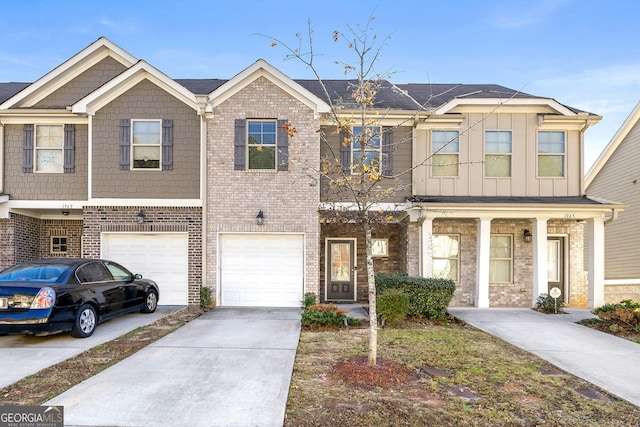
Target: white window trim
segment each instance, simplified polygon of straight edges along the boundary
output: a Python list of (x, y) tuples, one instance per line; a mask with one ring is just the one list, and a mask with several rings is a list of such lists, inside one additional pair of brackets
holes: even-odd
[[(245, 155), (246, 163), (245, 167), (247, 171), (268, 172), (277, 172), (278, 168), (278, 124), (277, 119), (247, 119), (246, 122), (245, 136), (246, 146), (246, 151)], [(251, 144), (249, 141), (249, 124), (252, 122), (273, 122), (275, 125), (275, 137), (274, 144)], [(273, 146), (275, 155), (274, 158), (274, 167), (266, 169), (254, 168), (250, 168), (250, 147), (261, 147), (269, 147)]]
[[(139, 171), (162, 171), (162, 134), (163, 130), (162, 125), (162, 119), (131, 119), (130, 130), (130, 170)], [(157, 168), (136, 168), (135, 166), (134, 147), (141, 146), (152, 147), (156, 147), (151, 145), (138, 145), (134, 144), (134, 122), (158, 122), (160, 131), (159, 132), (159, 144), (157, 145), (159, 153), (159, 160)]]
[[(439, 128), (435, 129), (431, 129), (430, 138), (430, 151), (428, 155), (431, 158), (438, 155), (457, 155), (457, 165), (458, 163), (457, 172), (455, 175), (437, 175), (433, 173), (435, 165), (431, 161), (430, 173), (430, 177), (435, 179), (444, 178), (456, 178), (460, 176), (460, 134), (459, 128)], [(434, 152), (434, 140), (433, 136), (435, 132), (457, 132), (458, 147), (458, 151), (454, 152)]]
[[(567, 131), (563, 130), (544, 129), (544, 130), (539, 129), (536, 134), (536, 177), (543, 179), (566, 179), (567, 173)], [(540, 153), (539, 146), (539, 139), (540, 133), (564, 133), (564, 153)], [(539, 162), (540, 156), (563, 156), (563, 174), (559, 176), (539, 176)]]
[(501, 233), (497, 234), (491, 234), (490, 237), (510, 237), (510, 258), (497, 258), (491, 257), (490, 252), (489, 255), (490, 260), (509, 260), (510, 264), (509, 281), (505, 282), (491, 282), (489, 283), (505, 285), (513, 284), (514, 274), (514, 236), (511, 234), (506, 234)]
[[(33, 136), (33, 173), (49, 174), (53, 174), (64, 173), (64, 125), (58, 124), (42, 123), (40, 124), (36, 124), (34, 129)], [(56, 127), (61, 128), (62, 132), (62, 145), (59, 149), (55, 148), (38, 148), (38, 128), (43, 126), (52, 127)], [(59, 150), (61, 153), (61, 157), (62, 161), (60, 166), (60, 170), (56, 171), (42, 171), (38, 170), (38, 150)]]
[[(365, 126), (365, 128), (376, 128), (374, 139), (376, 136), (379, 140), (379, 145), (377, 149), (365, 147), (365, 154), (369, 152), (377, 152), (378, 156), (378, 161), (377, 172), (381, 173), (382, 169), (383, 157), (382, 159), (383, 154), (382, 149), (383, 142), (382, 127), (380, 126), (370, 125), (372, 126)], [(351, 157), (350, 156), (351, 168), (351, 175), (358, 175), (358, 173), (354, 171), (354, 164), (353, 160), (355, 155), (361, 153), (361, 150), (354, 148), (354, 144), (356, 141), (356, 136), (355, 129), (357, 128), (362, 129), (362, 126), (353, 126), (352, 129), (353, 134), (352, 136), (353, 140), (350, 145)]]
[[(484, 178), (494, 178), (498, 179), (503, 178), (503, 179), (512, 178), (513, 174), (513, 130), (507, 129), (486, 129), (484, 132), (484, 142), (483, 146), (484, 156)], [(486, 148), (487, 140), (487, 132), (500, 132), (509, 133), (511, 136), (511, 151), (508, 153), (497, 153), (487, 152)], [(488, 176), (486, 168), (486, 156), (503, 157), (508, 157), (510, 165), (510, 174), (507, 176)]]
[[(68, 238), (67, 236), (51, 236), (50, 239), (50, 253), (63, 254), (69, 253), (68, 252)], [(64, 251), (60, 250), (54, 250), (54, 239), (65, 239), (66, 242), (65, 245), (67, 248), (67, 250)], [(58, 245), (58, 247), (62, 245), (61, 241)]]
[[(460, 246), (461, 238), (460, 234), (444, 233), (434, 233), (433, 236), (434, 238), (438, 236), (444, 236), (455, 237), (458, 243), (458, 252), (456, 257), (438, 257), (434, 255), (432, 257), (432, 262), (439, 260), (449, 260), (453, 259), (457, 260), (456, 278), (454, 279), (456, 283), (459, 283), (460, 277)], [(432, 268), (434, 271), (436, 270)]]
[[(371, 240), (372, 254), (373, 257), (388, 257), (389, 251), (389, 239), (387, 238), (372, 238)], [(374, 249), (376, 246), (375, 244), (377, 241), (384, 242), (384, 249), (385, 249), (384, 253), (374, 253)]]

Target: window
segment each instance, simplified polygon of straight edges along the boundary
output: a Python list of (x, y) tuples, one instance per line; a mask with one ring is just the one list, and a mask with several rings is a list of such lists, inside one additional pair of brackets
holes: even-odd
[[(364, 132), (362, 126), (353, 126), (352, 157), (352, 172), (360, 172), (353, 169), (359, 165), (365, 165), (374, 168), (379, 171), (381, 166), (381, 150), (382, 146), (381, 141), (381, 128), (373, 126), (366, 127)], [(364, 154), (362, 150), (362, 143), (364, 143)]]
[(68, 244), (67, 237), (51, 237), (51, 253), (57, 253), (61, 254), (67, 252)]
[(431, 160), (433, 176), (458, 176), (459, 152), (459, 131), (450, 131), (434, 130), (432, 133), (432, 155)]
[(538, 134), (538, 177), (564, 177), (565, 142), (565, 133), (562, 131), (540, 131)]
[(63, 173), (64, 151), (64, 134), (62, 125), (36, 125), (35, 150), (35, 171), (43, 173)]
[(511, 177), (511, 172), (512, 137), (512, 131), (485, 131), (485, 177)]
[(376, 238), (372, 238), (372, 256), (377, 257), (388, 257), (388, 239)]
[(131, 280), (132, 278), (130, 273), (122, 267), (114, 263), (109, 262), (105, 262), (106, 266), (115, 280)]
[(490, 277), (489, 279), (490, 283), (512, 283), (512, 236), (508, 235), (492, 235), (490, 239), (490, 266), (489, 271)]
[(439, 278), (450, 279), (457, 282), (458, 281), (459, 263), (459, 235), (433, 235), (432, 244), (433, 276)]
[(248, 157), (249, 161), (248, 166), (249, 169), (270, 169), (274, 170), (276, 167), (276, 122), (272, 120), (268, 121), (248, 121), (247, 125), (248, 139)]
[(133, 169), (160, 169), (161, 151), (161, 120), (132, 120), (132, 147)]

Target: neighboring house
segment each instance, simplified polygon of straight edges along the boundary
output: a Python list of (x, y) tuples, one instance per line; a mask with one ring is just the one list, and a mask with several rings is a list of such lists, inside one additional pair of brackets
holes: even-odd
[[(350, 201), (332, 193), (315, 172), (321, 157), (332, 151), (347, 172), (353, 148), (345, 145), (327, 118), (329, 103), (317, 82), (291, 79), (261, 59), (230, 79), (172, 79), (102, 37), (34, 83), (0, 83), (0, 135), (2, 179), (0, 187), (0, 266), (38, 257), (75, 256), (111, 258), (160, 283), (162, 304), (198, 304), (201, 285), (211, 287), (219, 306), (299, 306), (304, 292), (318, 292), (322, 301), (367, 301), (365, 268), (363, 235), (356, 226), (325, 223), (318, 212)], [(458, 283), (453, 305), (529, 307), (552, 286), (560, 287), (565, 303), (574, 306), (598, 306), (604, 301), (602, 244), (605, 218), (621, 206), (583, 197), (583, 134), (600, 117), (542, 98), (493, 85), (394, 85), (384, 82), (376, 99), (381, 136), (371, 155), (382, 160), (383, 186), (402, 188), (376, 206), (394, 216), (392, 221), (374, 232), (375, 270), (450, 277)], [(344, 117), (352, 113), (346, 80), (326, 81), (333, 103)], [(284, 127), (288, 122), (298, 131), (292, 137)], [(318, 129), (328, 138), (329, 145), (321, 144)], [(584, 247), (588, 248), (590, 262), (584, 263)], [(591, 225), (585, 235), (583, 223)]]
[(640, 102), (634, 109), (603, 151), (587, 174), (585, 182), (587, 194), (591, 197), (612, 200), (622, 203), (627, 207), (621, 215), (611, 217), (606, 226), (606, 234), (604, 244), (605, 266), (605, 299), (607, 303), (616, 303), (625, 299), (640, 300), (640, 264), (637, 259), (640, 254), (640, 234), (637, 230), (640, 226), (640, 167)]

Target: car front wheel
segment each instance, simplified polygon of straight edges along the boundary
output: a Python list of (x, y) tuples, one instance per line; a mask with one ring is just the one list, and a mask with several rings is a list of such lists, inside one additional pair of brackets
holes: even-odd
[(146, 294), (144, 300), (143, 306), (141, 311), (145, 313), (152, 313), (156, 310), (158, 301), (158, 293), (154, 290), (149, 290)]
[(71, 335), (78, 338), (85, 338), (91, 336), (95, 330), (97, 322), (97, 317), (96, 312), (93, 306), (89, 304), (85, 304), (80, 307), (77, 313), (73, 328), (71, 332)]

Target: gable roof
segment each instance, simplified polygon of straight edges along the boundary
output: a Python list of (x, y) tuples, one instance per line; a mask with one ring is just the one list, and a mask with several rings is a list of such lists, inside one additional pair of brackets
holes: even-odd
[(588, 172), (585, 178), (585, 188), (587, 188), (599, 173), (616, 150), (629, 133), (640, 120), (640, 102), (638, 102), (633, 110), (619, 129), (601, 153)]
[(0, 109), (27, 107), (32, 106), (100, 61), (107, 57), (111, 57), (128, 68), (137, 62), (137, 59), (104, 37), (102, 37), (33, 83), (23, 88), (8, 98), (2, 101), (0, 105)]

